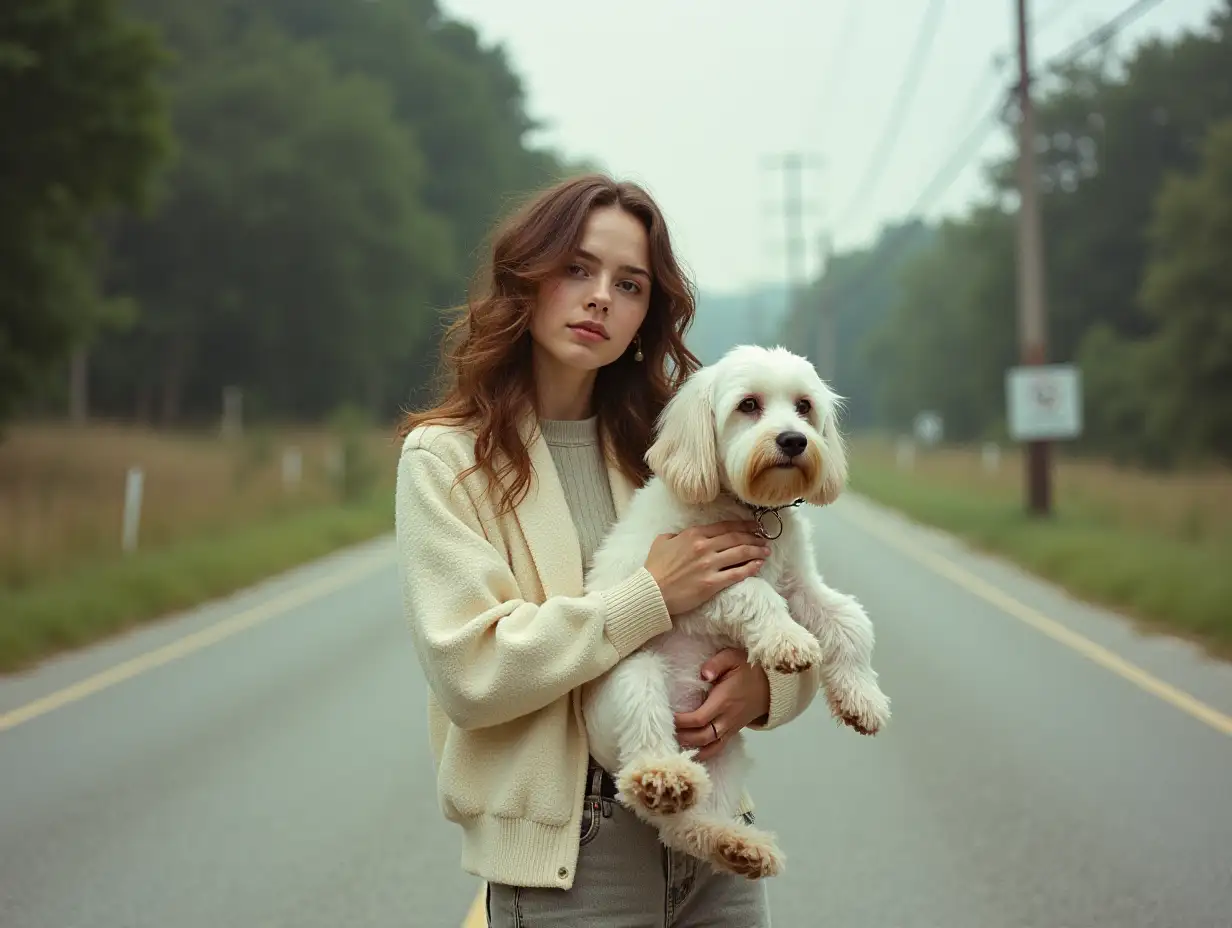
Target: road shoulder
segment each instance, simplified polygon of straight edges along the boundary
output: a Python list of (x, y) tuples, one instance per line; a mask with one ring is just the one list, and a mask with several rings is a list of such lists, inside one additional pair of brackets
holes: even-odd
[[(850, 493), (834, 505), (832, 515), (875, 537), (937, 573), (952, 574), (948, 579), (966, 587), (978, 586), (997, 591), (1005, 599), (994, 603), (1009, 621), (1020, 621), (1027, 611), (1046, 618), (1166, 684), (1188, 694), (1223, 715), (1232, 717), (1232, 664), (1211, 656), (1198, 645), (1173, 635), (1145, 633), (1131, 618), (1081, 599), (1005, 559), (975, 549), (957, 537), (918, 522), (862, 496)], [(947, 562), (955, 569), (946, 572)]]

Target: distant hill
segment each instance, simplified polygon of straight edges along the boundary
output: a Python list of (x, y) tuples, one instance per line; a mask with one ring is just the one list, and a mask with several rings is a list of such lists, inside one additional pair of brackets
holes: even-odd
[(780, 285), (767, 285), (734, 293), (699, 293), (695, 321), (686, 341), (690, 349), (706, 364), (712, 363), (733, 346), (744, 343), (773, 343), (779, 340), (779, 333), (787, 311), (787, 289)]

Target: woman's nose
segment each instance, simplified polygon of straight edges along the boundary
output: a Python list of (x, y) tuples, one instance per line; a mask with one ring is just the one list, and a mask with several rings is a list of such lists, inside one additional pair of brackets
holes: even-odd
[(611, 300), (610, 291), (610, 283), (606, 275), (597, 275), (594, 279), (594, 288), (588, 301), (588, 306), (603, 312), (608, 312)]

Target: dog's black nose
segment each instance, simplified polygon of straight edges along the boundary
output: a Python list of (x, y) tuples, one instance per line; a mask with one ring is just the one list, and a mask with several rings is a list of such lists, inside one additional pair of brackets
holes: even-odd
[(799, 431), (786, 431), (779, 434), (776, 439), (777, 444), (781, 451), (789, 457), (794, 457), (804, 452), (807, 446), (807, 437)]

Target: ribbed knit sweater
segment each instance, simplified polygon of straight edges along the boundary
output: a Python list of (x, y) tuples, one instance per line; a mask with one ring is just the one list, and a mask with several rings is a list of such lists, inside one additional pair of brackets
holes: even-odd
[(540, 420), (540, 428), (555, 465), (581, 547), (582, 563), (588, 570), (593, 555), (616, 517), (616, 512), (604, 458), (599, 444), (597, 418), (582, 420)]

